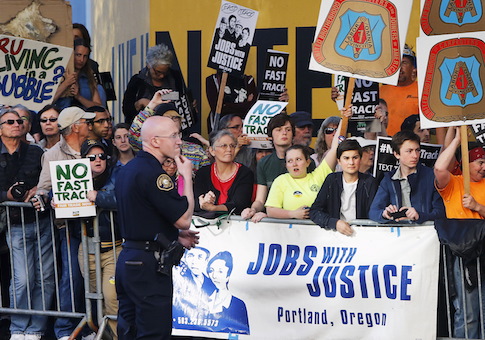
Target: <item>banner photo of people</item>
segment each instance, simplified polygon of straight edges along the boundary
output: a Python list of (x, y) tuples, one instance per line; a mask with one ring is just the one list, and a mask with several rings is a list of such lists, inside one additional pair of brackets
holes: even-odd
[(220, 12), (217, 21), (210, 52), (208, 63), (208, 67), (218, 70), (236, 75), (243, 75), (256, 28), (257, 19), (259, 12), (227, 1), (222, 1)]
[[(435, 229), (431, 224), (414, 227), (354, 227), (354, 235), (350, 237), (312, 225), (271, 223), (263, 221), (257, 224), (247, 221), (224, 220), (221, 225), (200, 228), (200, 242), (194, 249), (186, 250), (179, 266), (174, 268), (173, 335), (239, 339), (436, 339), (439, 243)], [(374, 247), (379, 243), (379, 251)]]
[(310, 62), (309, 68), (316, 71), (343, 75), (387, 84), (396, 85), (398, 80), (401, 57), (404, 46), (412, 5), (410, 1), (362, 0), (354, 1), (336, 0), (332, 1), (322, 0), (318, 20)]
[[(373, 176), (378, 179), (382, 179), (385, 172), (392, 171), (398, 167), (399, 163), (393, 153), (391, 145), (391, 137), (377, 137), (377, 144), (374, 159), (374, 171)], [(420, 143), (421, 152), (420, 155), (420, 162), (426, 166), (432, 168), (438, 157), (442, 147), (441, 145), (426, 143)]]
[(452, 34), (437, 36), (422, 36), (417, 38), (417, 46), (420, 57), (418, 61), (418, 84), (420, 103), (420, 119), (422, 128), (433, 128), (476, 124), (484, 121), (485, 103), (484, 89), (485, 77), (485, 32), (476, 32), (474, 33)]
[(0, 35), (0, 100), (3, 105), (13, 105), (22, 104), (32, 110), (37, 111), (41, 109), (46, 105), (51, 103), (63, 76), (64, 72), (72, 53), (72, 49), (65, 47), (27, 39), (4, 35)]
[(286, 76), (288, 64), (289, 53), (268, 49), (267, 53), (264, 77), (261, 83), (258, 100), (265, 100), (278, 101), (280, 96), (285, 91)]
[(53, 195), (53, 199), (55, 203), (55, 212), (56, 218), (68, 218), (96, 216), (96, 208), (94, 203), (87, 198), (88, 191), (93, 190), (93, 183), (90, 163), (89, 159), (73, 159), (75, 160), (53, 161), (49, 163), (50, 169)]
[(250, 109), (244, 119), (243, 126), (243, 134), (246, 134), (251, 143), (250, 142), (249, 148), (268, 149), (272, 149), (273, 145), (267, 134), (267, 126), (271, 118), (281, 112), (287, 106), (288, 102), (284, 102), (266, 101), (258, 100)]

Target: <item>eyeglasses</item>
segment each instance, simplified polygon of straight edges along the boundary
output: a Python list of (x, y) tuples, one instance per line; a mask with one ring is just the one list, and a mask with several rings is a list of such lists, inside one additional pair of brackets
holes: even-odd
[(242, 125), (238, 124), (239, 125), (229, 126), (228, 125), (227, 129), (233, 129), (238, 130), (242, 128)]
[(106, 160), (110, 157), (107, 154), (103, 153), (98, 153), (100, 154), (88, 155), (85, 157), (87, 158), (92, 162), (96, 160), (96, 157), (99, 157), (100, 160)]
[(329, 135), (335, 132), (336, 130), (336, 128), (325, 128), (325, 131), (324, 129), (325, 134)]
[(171, 159), (166, 159), (163, 163), (163, 165), (167, 167), (172, 166), (176, 166), (176, 164), (175, 160)]
[(11, 119), (9, 119), (5, 121), (0, 123), (0, 125), (6, 124), (10, 125), (14, 125), (16, 121), (19, 125), (23, 125), (24, 121), (23, 119), (15, 119), (17, 120)]
[(59, 119), (57, 118), (50, 118), (46, 119), (40, 119), (41, 124), (42, 123), (46, 123), (47, 121), (51, 122), (55, 122)]
[(153, 137), (163, 138), (180, 139), (182, 139), (182, 134), (181, 132), (179, 133), (174, 133), (168, 136), (155, 136)]
[(222, 144), (220, 145), (214, 145), (214, 147), (218, 147), (224, 149), (229, 149), (227, 148), (234, 149), (238, 146), (235, 144)]
[(97, 123), (102, 124), (111, 122), (114, 119), (111, 117), (107, 118), (104, 118), (92, 121), (95, 123)]

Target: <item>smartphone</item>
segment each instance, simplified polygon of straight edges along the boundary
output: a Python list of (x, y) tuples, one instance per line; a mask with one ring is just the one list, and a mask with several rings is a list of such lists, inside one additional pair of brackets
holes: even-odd
[(161, 98), (163, 99), (161, 100), (172, 100), (174, 101), (179, 100), (180, 96), (178, 91), (173, 91), (166, 94), (163, 94)]
[(401, 218), (406, 217), (406, 213), (408, 209), (403, 209), (403, 210), (392, 213), (390, 213), (390, 216), (395, 220), (399, 218)]

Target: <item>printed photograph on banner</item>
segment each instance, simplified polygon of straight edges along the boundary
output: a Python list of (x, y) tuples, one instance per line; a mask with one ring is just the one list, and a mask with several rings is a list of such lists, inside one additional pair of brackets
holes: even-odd
[[(378, 179), (382, 179), (385, 172), (388, 172), (398, 168), (399, 163), (396, 157), (394, 156), (391, 145), (391, 137), (377, 137), (377, 144), (374, 156), (374, 171), (373, 176)], [(421, 149), (420, 154), (420, 163), (428, 167), (433, 168), (435, 162), (438, 157), (442, 147), (441, 145), (420, 142)]]
[(284, 92), (285, 88), (289, 54), (285, 52), (277, 51), (268, 49), (267, 51), (264, 77), (261, 83), (258, 100), (265, 100), (278, 101), (281, 94)]
[(228, 250), (213, 252), (202, 246), (186, 250), (179, 266), (174, 268), (173, 272), (174, 288), (173, 313), (173, 328), (214, 332), (244, 334), (250, 334), (247, 308), (245, 303), (231, 292), (230, 279), (234, 262), (232, 253)]
[(485, 27), (485, 17), (483, 11), (484, 4), (482, 0), (448, 1), (421, 0), (421, 20), (420, 18), (421, 35), (433, 35), (448, 34), (470, 32), (483, 31)]
[(476, 141), (485, 147), (485, 119), (481, 121), (476, 123), (471, 124), (470, 128), (472, 131), (475, 137)]
[(31, 110), (38, 111), (42, 109), (46, 104), (51, 104), (57, 88), (63, 77), (64, 72), (72, 53), (72, 49), (65, 47), (37, 41), (4, 35), (0, 35), (0, 102), (5, 105), (13, 105), (21, 104), (27, 107)]
[(287, 106), (287, 102), (266, 101), (258, 100), (251, 108), (248, 112), (243, 123), (243, 134), (246, 134), (251, 143), (250, 142), (249, 148), (268, 149), (272, 149), (273, 145), (267, 134), (267, 124), (271, 118), (281, 112)]
[(255, 31), (258, 14), (257, 11), (226, 1), (222, 2), (213, 37), (211, 47), (208, 63), (208, 67), (228, 73), (243, 75)]
[(332, 1), (322, 0), (319, 15), (312, 51), (309, 68), (316, 71), (343, 75), (393, 85), (397, 84), (402, 53), (404, 46), (412, 5), (411, 1), (363, 0), (354, 1), (336, 0)]
[[(173, 311), (173, 335), (216, 338), (295, 339), (391, 339), (396, 340), (436, 338), (436, 318), (439, 258), (439, 242), (433, 225), (408, 228), (374, 228), (353, 226), (355, 233), (350, 237), (312, 225), (261, 222), (257, 225), (249, 221), (239, 221), (230, 219), (219, 226), (212, 225), (197, 229), (200, 233), (200, 242), (196, 248), (186, 251), (180, 266), (174, 268)], [(375, 251), (376, 244), (380, 244), (379, 251)]]
[(464, 125), (471, 125), (476, 120), (484, 118), (485, 108), (484, 84), (485, 80), (485, 32), (481, 32), (435, 36), (425, 36), (417, 38), (418, 55), (422, 56), (418, 60), (418, 84), (420, 103), (421, 125), (425, 128), (431, 128)]
[(94, 203), (87, 198), (88, 191), (93, 190), (93, 183), (90, 163), (89, 159), (73, 159), (75, 160), (55, 161), (49, 162), (52, 183), (53, 199), (55, 203), (55, 212), (56, 218), (72, 218), (96, 216), (96, 208)]

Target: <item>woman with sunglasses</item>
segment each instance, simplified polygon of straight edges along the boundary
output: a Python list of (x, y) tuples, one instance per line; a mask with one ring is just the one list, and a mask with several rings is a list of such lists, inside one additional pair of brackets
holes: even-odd
[(46, 151), (56, 144), (60, 139), (60, 130), (57, 122), (58, 118), (60, 112), (58, 108), (52, 105), (47, 105), (38, 112), (39, 120), (43, 137), (38, 144), (45, 151)]
[[(120, 234), (116, 216), (116, 212), (109, 211), (116, 209), (116, 200), (114, 191), (116, 175), (118, 171), (110, 171), (107, 161), (109, 157), (103, 144), (95, 140), (86, 140), (81, 147), (81, 156), (90, 160), (94, 190), (88, 192), (87, 196), (89, 200), (95, 203), (97, 208), (104, 209), (98, 215), (98, 221), (100, 242), (101, 258), (102, 284), (102, 291), (104, 298), (104, 315), (117, 315), (118, 307), (117, 298), (114, 281), (115, 273), (116, 260), (121, 250), (121, 246), (122, 240)], [(90, 287), (90, 291), (94, 293), (96, 286), (95, 263), (95, 254), (89, 254)], [(87, 232), (89, 237), (93, 237), (93, 220), (86, 220)], [(116, 332), (116, 322), (111, 320), (109, 322), (112, 331)], [(79, 253), (79, 263), (82, 263), (82, 249), (80, 246)], [(111, 227), (112, 221), (114, 228), (114, 239), (113, 241)]]
[(196, 174), (194, 182), (195, 211), (203, 216), (214, 217), (217, 212), (230, 212), (234, 210), (234, 214), (240, 214), (243, 209), (250, 206), (254, 181), (254, 177), (252, 171), (247, 167), (234, 161), (237, 144), (237, 140), (232, 133), (226, 130), (222, 130), (214, 133), (211, 137), (209, 151), (215, 160), (213, 164), (201, 168)]
[(330, 116), (324, 120), (319, 130), (317, 135), (317, 139), (315, 145), (315, 153), (310, 157), (316, 162), (314, 163), (318, 166), (325, 157), (332, 145), (333, 138), (335, 135), (336, 130), (341, 120), (341, 118), (337, 116)]

